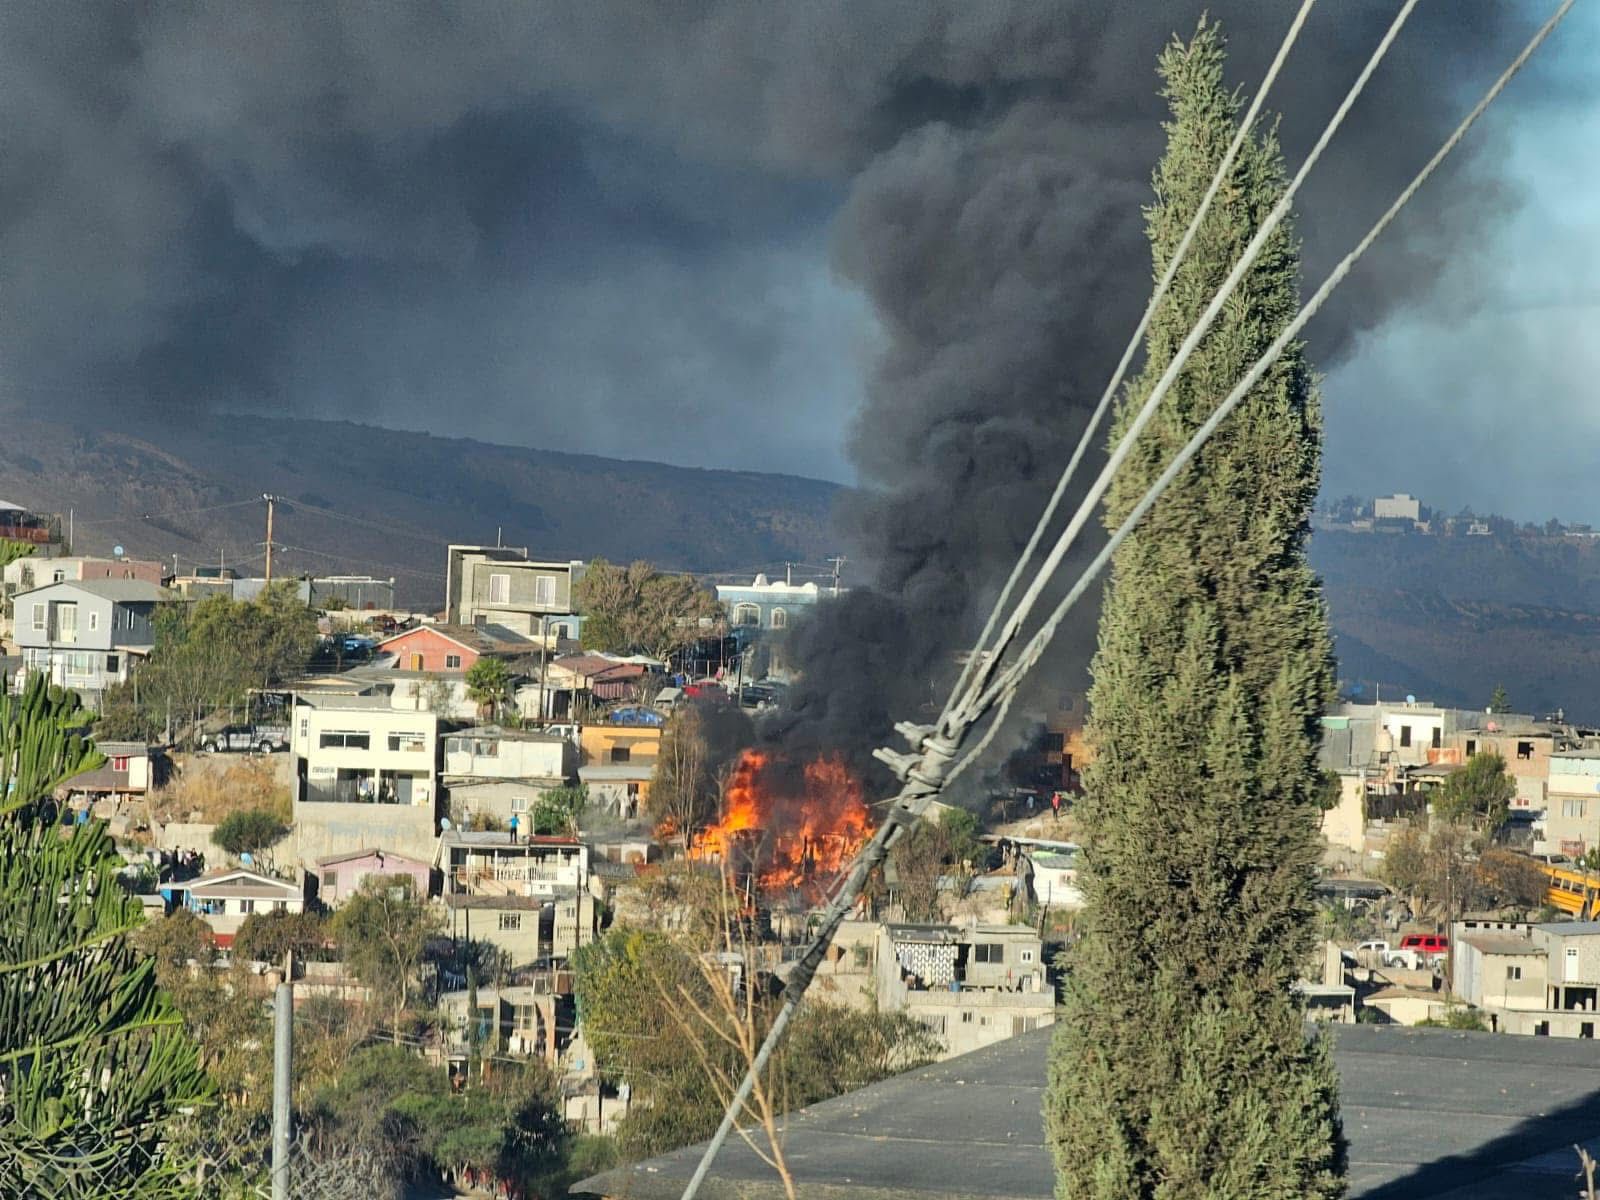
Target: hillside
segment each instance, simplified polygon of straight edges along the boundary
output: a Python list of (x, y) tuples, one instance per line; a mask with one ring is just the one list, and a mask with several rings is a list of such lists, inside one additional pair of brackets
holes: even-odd
[(498, 526), (505, 542), (549, 558), (648, 558), (662, 566), (705, 571), (752, 571), (788, 560), (815, 562), (834, 549), (827, 527), (836, 485), (798, 477), (697, 469), (520, 448), (337, 422), (245, 416), (123, 412), (88, 427), (17, 412), (0, 414), (0, 498), (45, 511), (75, 511), (76, 548), (102, 554), (120, 543), (131, 556), (178, 556), (182, 565), (220, 561), (259, 571), (264, 533), (263, 491), (282, 496), (273, 540), (284, 546), (275, 564), (285, 572), (356, 572), (395, 577), (402, 599), (419, 606), (442, 603), (444, 547), (448, 542), (494, 542)]
[(1600, 720), (1600, 545), (1591, 540), (1527, 536), (1496, 538), (1361, 534), (1323, 530), (1311, 537), (1311, 561), (1324, 579), (1344, 687), (1361, 686), (1369, 697), (1379, 684), (1387, 696), (1407, 694), (1472, 707), (1485, 705), (1496, 684), (1503, 683), (1519, 711), (1544, 711), (1563, 706), (1569, 716), (1586, 721)]

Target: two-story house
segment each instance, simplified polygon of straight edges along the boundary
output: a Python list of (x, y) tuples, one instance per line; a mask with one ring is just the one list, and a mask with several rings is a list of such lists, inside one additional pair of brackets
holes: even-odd
[(321, 695), (297, 693), (292, 711), (290, 739), (296, 774), (293, 814), (297, 860), (312, 869), (318, 859), (350, 851), (380, 848), (431, 861), (443, 811), (439, 778), (441, 747), (438, 717), (431, 712), (394, 710), (387, 695)]
[(578, 766), (578, 748), (571, 739), (557, 734), (483, 726), (455, 731), (444, 738), (443, 782), (452, 819), (459, 825), (469, 825), (473, 816), (490, 816), (504, 826), (515, 814), (526, 832), (540, 794), (576, 782)]
[(902, 923), (880, 925), (868, 955), (878, 1010), (902, 1011), (923, 1023), (944, 1042), (946, 1056), (961, 1054), (1055, 1021), (1055, 995), (1043, 957), (1043, 944), (1030, 926), (1002, 925), (949, 926)]
[(155, 640), (153, 619), (157, 606), (168, 597), (159, 586), (139, 579), (90, 579), (47, 584), (13, 597), (14, 639), (22, 653), (24, 672), (46, 672), (53, 684), (78, 692), (89, 707), (97, 707), (105, 689), (128, 680), (133, 658), (147, 656)]
[(1544, 826), (1546, 841), (1551, 849), (1578, 859), (1600, 843), (1600, 748), (1559, 751), (1549, 756)]
[(598, 913), (589, 884), (589, 848), (575, 838), (514, 836), (501, 832), (471, 832), (451, 828), (442, 834), (438, 848), (444, 875), (444, 899), (453, 936), (488, 940), (509, 955), (514, 966), (523, 966), (547, 959), (562, 960), (595, 937)]
[(460, 625), (497, 624), (528, 637), (543, 633), (553, 638), (576, 638), (580, 624), (572, 591), (584, 573), (583, 561), (533, 561), (524, 550), (500, 547), (452, 545), (448, 548), (446, 590), (446, 622)]

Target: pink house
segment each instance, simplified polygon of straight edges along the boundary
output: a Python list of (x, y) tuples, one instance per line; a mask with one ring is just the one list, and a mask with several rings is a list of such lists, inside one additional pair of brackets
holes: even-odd
[(417, 895), (427, 897), (430, 893), (433, 870), (430, 863), (400, 854), (379, 849), (364, 849), (317, 859), (316, 895), (322, 904), (332, 908), (357, 892), (368, 875), (407, 876), (413, 880)]
[(483, 654), (510, 660), (537, 651), (537, 644), (500, 627), (435, 624), (420, 626), (397, 634), (379, 643), (379, 653), (394, 655), (396, 669), (445, 674), (464, 674)]

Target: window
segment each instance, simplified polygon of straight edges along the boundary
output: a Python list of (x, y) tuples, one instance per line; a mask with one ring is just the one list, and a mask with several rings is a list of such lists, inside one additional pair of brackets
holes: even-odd
[(46, 605), (36, 602), (32, 607), (31, 627), (34, 632), (45, 632), (47, 623)]
[(1060, 753), (1065, 751), (1065, 734), (1060, 732), (1047, 732), (1043, 739), (1043, 750), (1047, 753)]
[(1027, 1032), (1031, 1032), (1037, 1029), (1037, 1017), (1012, 1017), (1012, 1036)]
[(331, 891), (337, 887), (337, 871), (328, 870), (323, 872), (321, 878), (321, 888), (326, 891)]
[(282, 912), (286, 910), (286, 901), (280, 901), (272, 901), (272, 912)]
[(1533, 743), (1529, 741), (1518, 741), (1516, 749), (1516, 757), (1520, 760), (1528, 760), (1532, 758), (1533, 754)]
[(99, 623), (99, 615), (98, 611), (91, 611), (89, 614), (88, 629), (92, 632), (98, 631)]
[(308, 718), (302, 718), (299, 725), (299, 735), (301, 740), (307, 739), (309, 722)]
[(512, 797), (511, 806), (512, 813), (527, 813), (530, 808), (530, 802), (528, 797), (524, 796)]
[(74, 651), (65, 655), (67, 673), (76, 676), (85, 677), (91, 675), (94, 669), (92, 656), (86, 652)]
[(325, 731), (320, 734), (319, 744), (320, 748), (341, 748), (365, 750), (370, 749), (370, 735), (365, 732), (343, 731)]
[(472, 743), (472, 752), (479, 757), (498, 757), (498, 741), (478, 740)]
[(488, 603), (496, 605), (505, 605), (509, 603), (510, 597), (510, 574), (496, 573), (489, 576)]
[(1034, 960), (1034, 952), (1030, 949), (1025, 949), (1020, 952), (1020, 961), (1024, 963), (1032, 963)]
[(245, 899), (240, 901), (240, 912), (246, 914), (253, 914), (255, 910), (255, 901), (252, 899)]
[(1467, 739), (1465, 743), (1465, 756), (1469, 758), (1474, 756), (1477, 751), (1477, 742), (1473, 739)]
[(969, 1010), (964, 1010), (961, 1014), (961, 1020), (963, 1024), (972, 1024), (974, 1015), (973, 1012)]
[(1506, 969), (1506, 977), (1507, 981), (1517, 981), (1522, 979), (1522, 968), (1517, 965), (1508, 965)]
[(1400, 728), (1400, 747), (1410, 747), (1412, 743), (1412, 726), (1403, 724)]
[(1593, 1039), (1595, 1026), (1593, 1022), (1580, 1022), (1579, 1038)]
[(1003, 944), (997, 943), (979, 943), (974, 945), (974, 961), (978, 963), (1000, 963), (1004, 961)]
[(105, 670), (107, 674), (114, 675), (118, 673), (120, 668), (120, 660), (118, 655), (114, 654), (108, 654), (105, 659)]
[(388, 734), (387, 741), (388, 749), (393, 752), (405, 751), (418, 752), (425, 750), (425, 734), (413, 732), (397, 732)]
[(535, 604), (541, 606), (551, 606), (555, 604), (556, 588), (556, 579), (551, 576), (535, 576)]
[(1566, 818), (1586, 818), (1586, 798), (1580, 797), (1564, 797), (1562, 801), (1562, 816)]
[(127, 772), (129, 768), (129, 756), (121, 755), (111, 757), (111, 766), (114, 772)]
[(78, 622), (77, 605), (73, 603), (59, 603), (57, 607), (57, 640), (65, 642), (76, 642), (78, 633)]
[(770, 614), (769, 623), (771, 628), (776, 629), (782, 629), (786, 627), (787, 616), (786, 611), (782, 608), (774, 608)]
[(66, 577), (66, 572), (62, 569), (55, 569), (52, 574), (52, 582), (59, 583), (65, 581)]
[(751, 603), (740, 603), (734, 607), (733, 622), (736, 626), (760, 628), (761, 620), (761, 611), (758, 605)]
[(498, 928), (502, 931), (520, 931), (522, 923), (522, 914), (518, 912), (500, 912), (498, 916)]
[(1438, 726), (1433, 726), (1431, 733), (1431, 747), (1437, 749), (1442, 746), (1442, 728)]
[(609, 751), (609, 761), (613, 763), (628, 763), (631, 759), (631, 748), (624, 746), (612, 746)]
[(536, 1005), (514, 1005), (513, 1010), (513, 1028), (519, 1030), (536, 1030), (538, 1026), (538, 1010)]
[(446, 669), (457, 669), (461, 667), (462, 663), (462, 656), (458, 654), (447, 654), (445, 658), (445, 663)]

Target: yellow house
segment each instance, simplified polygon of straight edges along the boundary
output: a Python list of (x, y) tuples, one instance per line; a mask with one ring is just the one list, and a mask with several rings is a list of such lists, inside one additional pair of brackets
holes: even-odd
[(580, 781), (588, 788), (591, 804), (614, 811), (623, 818), (636, 817), (643, 809), (660, 749), (662, 730), (661, 726), (600, 723), (580, 728)]

